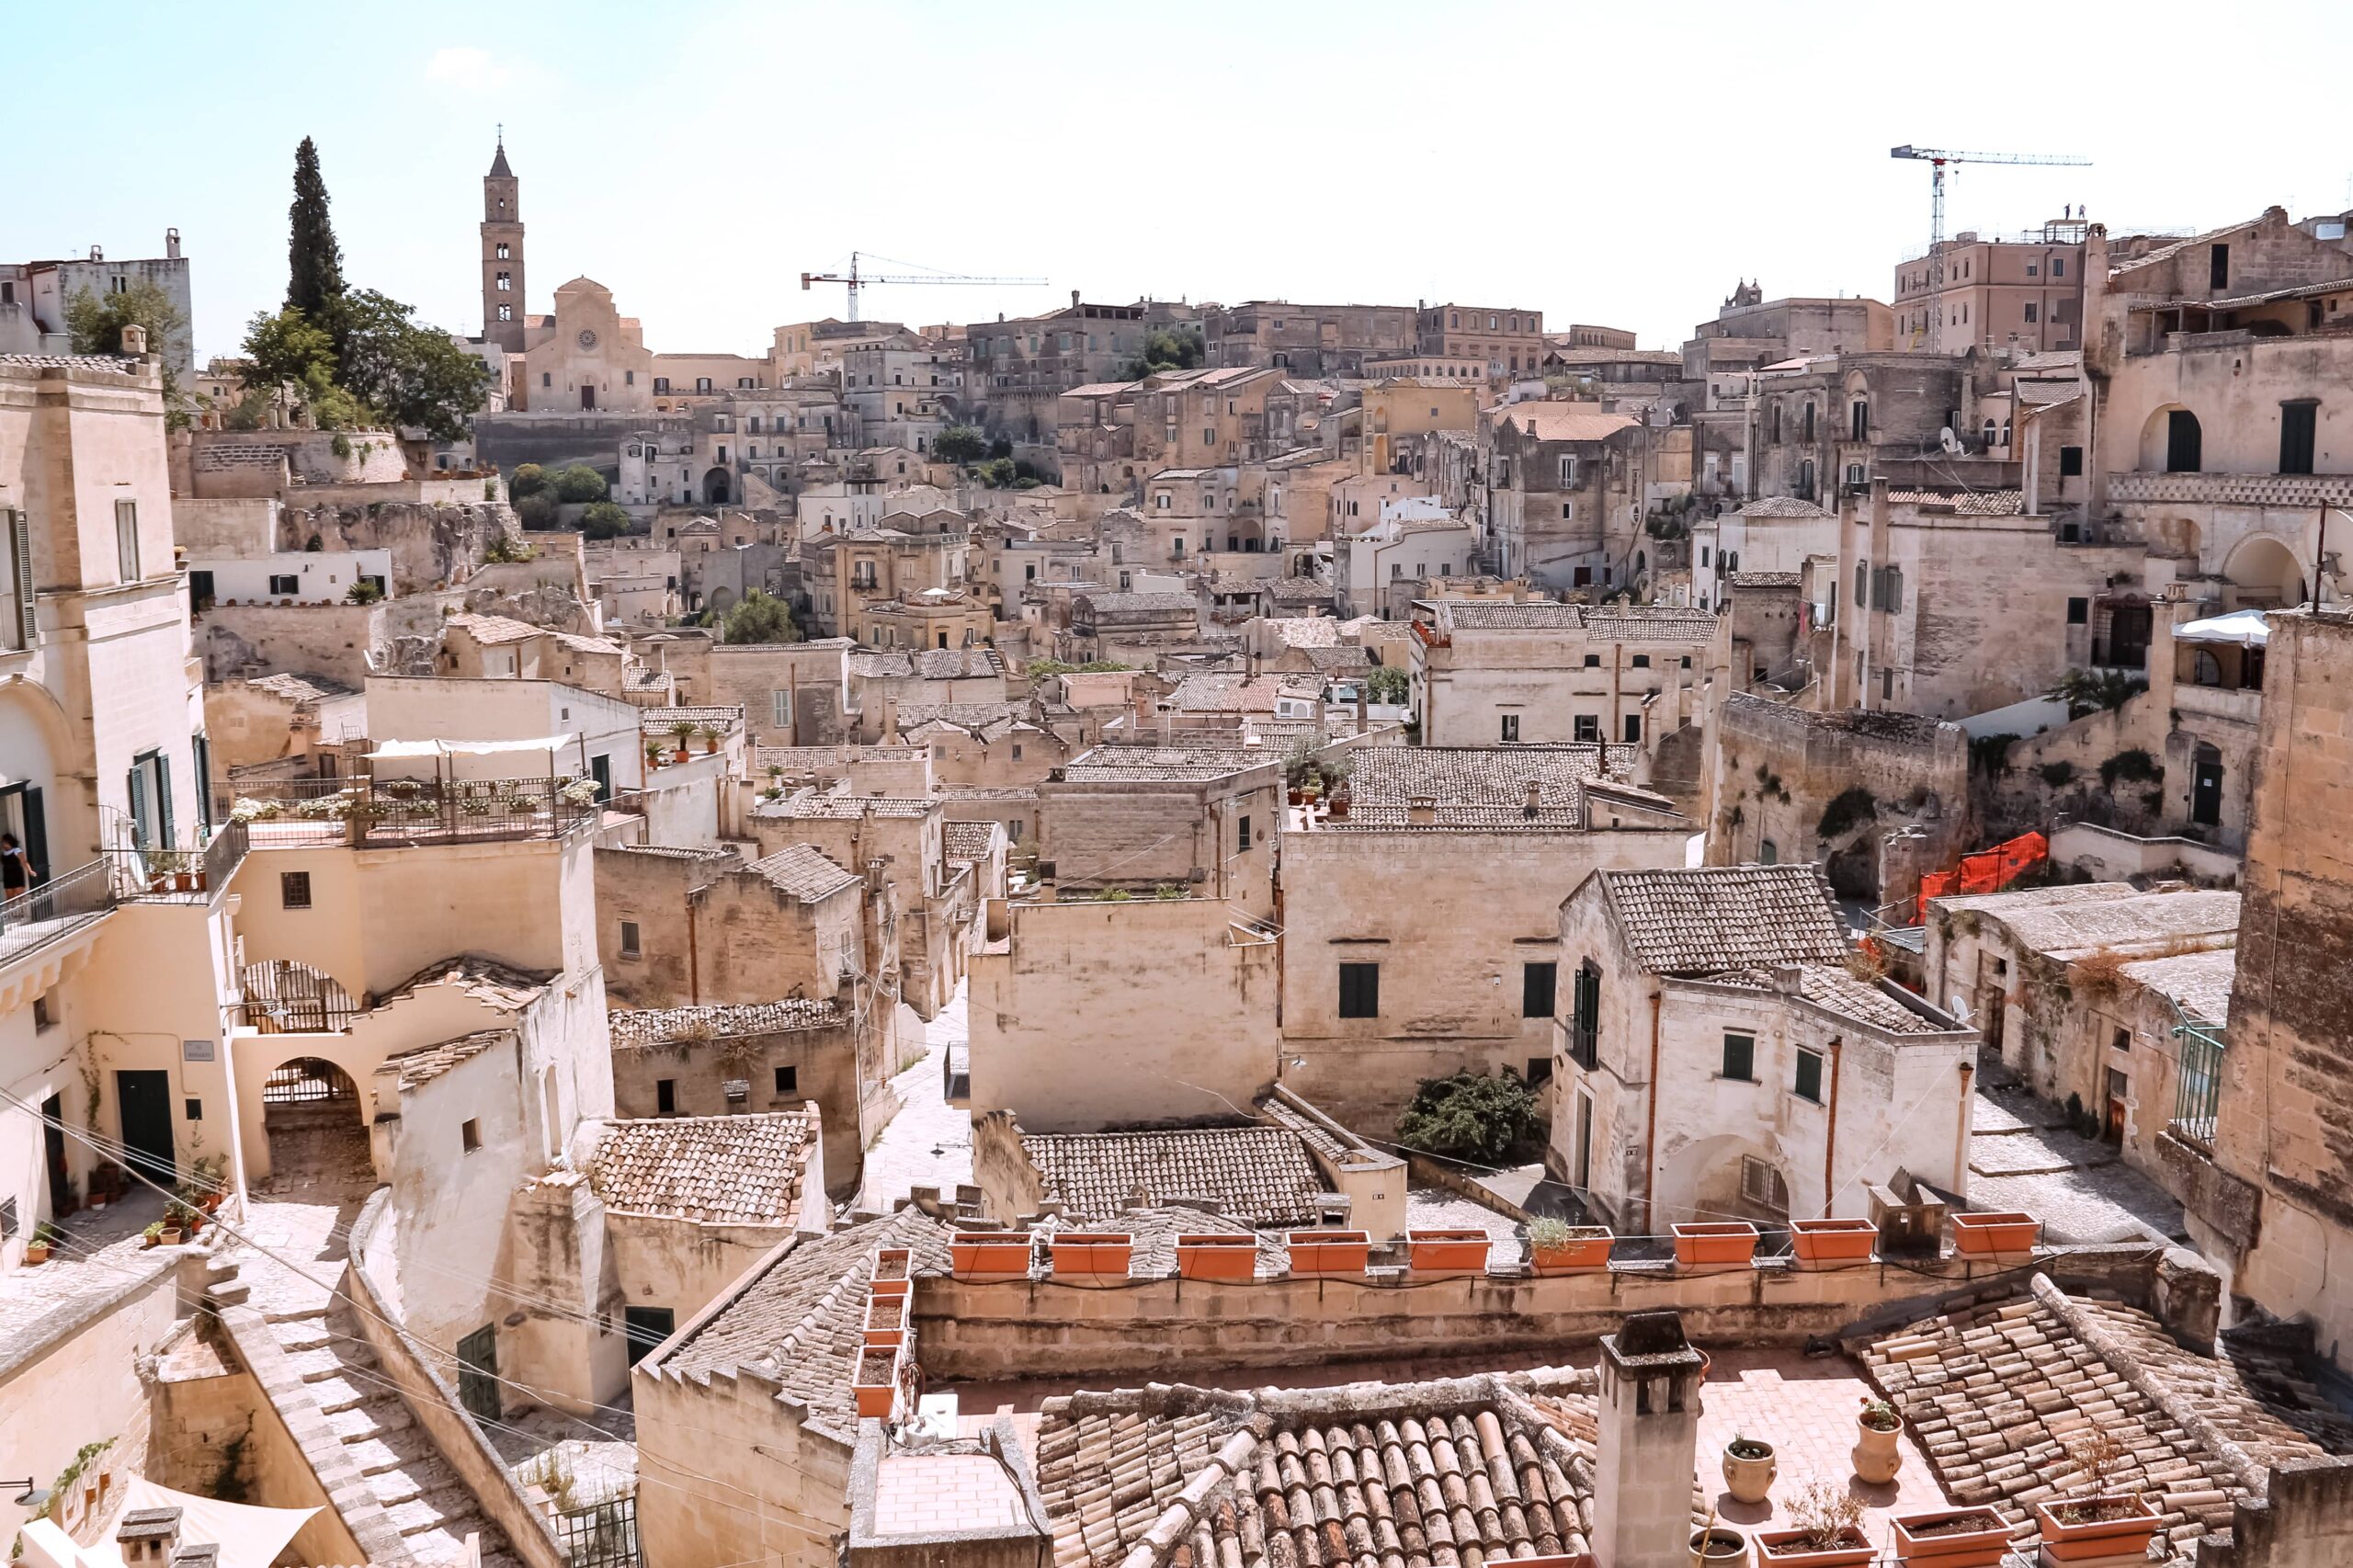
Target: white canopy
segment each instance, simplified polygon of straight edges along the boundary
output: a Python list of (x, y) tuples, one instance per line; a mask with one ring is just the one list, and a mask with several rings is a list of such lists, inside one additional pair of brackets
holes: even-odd
[(2268, 641), (2268, 623), (2261, 609), (2245, 608), (2188, 623), (2175, 630), (2175, 639), (2181, 642), (2222, 643), (2258, 648), (2265, 646)]
[[(266, 1568), (278, 1560), (317, 1508), (276, 1508), (228, 1503), (168, 1489), (141, 1477), (131, 1477), (123, 1510), (170, 1507), (181, 1509), (180, 1538), (185, 1544), (210, 1543), (219, 1546), (218, 1568)], [(31, 1568), (123, 1568), (119, 1546), (111, 1537), (90, 1546), (78, 1546), (52, 1522), (42, 1518), (24, 1526), (19, 1537), (22, 1561)]]
[(576, 733), (569, 733), (546, 737), (493, 741), (388, 741), (368, 755), (372, 758), (411, 759), (527, 752), (554, 752), (572, 745), (579, 739)]

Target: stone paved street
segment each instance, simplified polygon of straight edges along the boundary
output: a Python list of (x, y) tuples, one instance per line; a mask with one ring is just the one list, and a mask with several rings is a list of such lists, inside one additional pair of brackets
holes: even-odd
[(972, 1179), (971, 1115), (945, 1103), (943, 1075), (946, 1059), (951, 1049), (961, 1057), (969, 1043), (966, 990), (961, 987), (926, 1027), (927, 1046), (924, 1057), (892, 1081), (900, 1109), (867, 1153), (864, 1181), (855, 1207), (886, 1212), (915, 1186), (933, 1186), (948, 1190)]
[(1995, 1057), (1982, 1056), (1979, 1087), (1972, 1098), (1970, 1202), (1975, 1210), (2027, 1211), (2042, 1220), (2050, 1242), (2088, 1244), (2151, 1237), (2178, 1241), (2187, 1235), (2181, 1206), (2153, 1180), (2123, 1162), (2116, 1147), (2083, 1137), (2067, 1128), (2063, 1108), (2035, 1098)]

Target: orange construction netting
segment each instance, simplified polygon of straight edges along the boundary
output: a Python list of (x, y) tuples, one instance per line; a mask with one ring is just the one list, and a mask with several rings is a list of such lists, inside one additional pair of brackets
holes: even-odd
[(1985, 850), (1963, 857), (1953, 870), (1927, 873), (1922, 878), (1918, 900), (1918, 918), (1925, 923), (1927, 903), (1934, 897), (1994, 892), (2008, 885), (2022, 874), (2047, 860), (2048, 840), (2041, 834), (2030, 832)]

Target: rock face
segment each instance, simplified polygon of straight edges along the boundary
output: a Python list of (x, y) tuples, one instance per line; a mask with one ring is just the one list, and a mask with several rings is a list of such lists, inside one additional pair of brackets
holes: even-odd
[(467, 613), (504, 616), (551, 631), (592, 635), (596, 629), (588, 608), (565, 584), (543, 583), (510, 589), (495, 585), (468, 588), (463, 598)]
[(316, 537), (326, 551), (389, 550), (392, 557), (392, 593), (404, 596), (449, 586), (481, 560), (488, 544), (496, 537), (519, 537), (519, 525), (511, 508), (504, 503), (484, 502), (470, 504), (385, 502), (347, 506), (287, 507), (280, 514), (279, 549), (301, 551)]

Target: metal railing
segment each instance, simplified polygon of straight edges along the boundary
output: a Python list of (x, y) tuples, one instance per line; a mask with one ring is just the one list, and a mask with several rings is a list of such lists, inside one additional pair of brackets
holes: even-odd
[(232, 822), (244, 827), (253, 847), (338, 842), (358, 846), (425, 844), (559, 837), (600, 814), (591, 780), (560, 778), (484, 780), (331, 779), (253, 781), (219, 787), (224, 796), (233, 790)]
[(109, 858), (104, 857), (52, 877), (0, 903), (0, 964), (17, 960), (82, 926), (119, 903), (119, 881)]
[(2224, 1038), (2219, 1027), (2176, 1006), (2178, 1021), (2172, 1033), (2177, 1042), (2178, 1065), (2175, 1110), (2169, 1127), (2177, 1134), (2211, 1148), (2215, 1136), (2223, 1065)]

